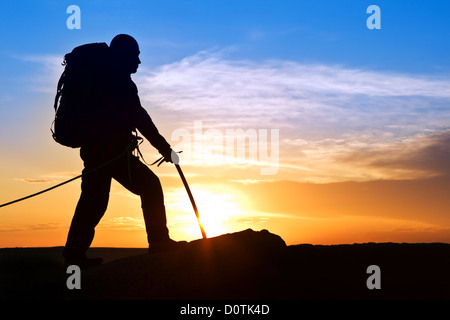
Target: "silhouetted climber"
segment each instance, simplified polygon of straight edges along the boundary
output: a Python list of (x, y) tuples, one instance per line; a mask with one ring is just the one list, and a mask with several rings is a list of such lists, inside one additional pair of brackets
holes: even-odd
[(140, 53), (138, 44), (134, 38), (128, 35), (122, 34), (115, 36), (109, 45), (112, 57), (111, 71), (104, 83), (96, 83), (96, 92), (102, 92), (102, 107), (92, 111), (96, 129), (96, 135), (81, 145), (80, 155), (84, 163), (83, 174), (114, 158), (124, 154), (116, 160), (82, 177), (81, 194), (71, 224), (63, 254), (66, 265), (75, 264), (81, 267), (85, 267), (102, 263), (102, 258), (87, 258), (86, 253), (94, 238), (94, 230), (107, 208), (112, 177), (131, 192), (140, 196), (149, 246), (149, 251), (163, 251), (177, 248), (186, 242), (177, 242), (170, 239), (166, 221), (166, 213), (164, 203), (163, 191), (158, 177), (131, 152), (137, 147), (137, 138), (133, 133), (137, 129), (162, 155), (167, 162), (178, 162), (178, 156), (171, 148), (169, 144), (160, 134), (145, 109), (141, 106), (136, 85), (131, 78), (131, 74), (136, 72), (141, 62), (139, 58)]

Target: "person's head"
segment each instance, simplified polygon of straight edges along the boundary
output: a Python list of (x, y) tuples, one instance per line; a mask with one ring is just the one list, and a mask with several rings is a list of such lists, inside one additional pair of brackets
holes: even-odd
[(119, 34), (113, 38), (110, 44), (111, 49), (117, 57), (121, 66), (125, 72), (130, 73), (134, 73), (137, 71), (138, 67), (141, 62), (139, 58), (140, 51), (139, 46), (136, 40), (132, 37), (126, 34)]

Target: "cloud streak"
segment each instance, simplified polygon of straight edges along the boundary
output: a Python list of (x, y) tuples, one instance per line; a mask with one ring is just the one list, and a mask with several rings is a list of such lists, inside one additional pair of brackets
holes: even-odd
[(354, 170), (350, 173), (344, 164), (335, 162), (356, 153), (393, 151), (400, 142), (447, 130), (450, 117), (450, 79), (357, 69), (333, 65), (305, 64), (289, 61), (270, 60), (263, 62), (227, 60), (222, 52), (201, 52), (177, 62), (152, 70), (143, 70), (135, 77), (143, 103), (151, 113), (170, 119), (172, 129), (182, 128), (193, 130), (194, 121), (202, 120), (205, 129), (218, 129), (224, 132), (228, 128), (274, 128), (280, 130), (280, 155), (282, 159), (281, 167), (290, 168), (299, 167), (297, 179), (314, 181), (380, 178), (375, 174)]
[(450, 130), (444, 131), (423, 136), (410, 138), (405, 141), (382, 148), (364, 153), (360, 152), (355, 152), (345, 157), (343, 160), (354, 165), (355, 164), (366, 167), (389, 171), (397, 170), (401, 173), (406, 171), (410, 177), (424, 177), (436, 175), (450, 175)]
[(98, 227), (100, 229), (110, 229), (133, 230), (145, 230), (145, 224), (143, 220), (144, 219), (138, 219), (130, 217), (114, 217), (108, 219), (104, 221), (101, 221)]
[(53, 55), (49, 54), (47, 55), (19, 55), (15, 56), (15, 59), (23, 62), (29, 64), (30, 73), (26, 75), (26, 78), (22, 79), (24, 83), (26, 83), (35, 91), (44, 93), (55, 94), (57, 82), (64, 69), (62, 65), (64, 54), (60, 55)]
[(66, 227), (59, 223), (40, 223), (42, 224), (38, 224), (28, 225), (20, 227), (14, 226), (15, 227), (9, 226), (0, 226), (0, 233), (5, 232), (14, 232), (35, 231), (40, 231), (55, 230), (64, 228)]
[[(244, 115), (246, 120), (256, 117), (259, 121), (261, 115), (274, 117), (280, 114), (286, 117), (326, 115), (328, 118), (341, 115), (337, 113), (330, 114), (326, 111), (344, 109), (352, 111), (356, 109), (365, 112), (376, 113), (376, 109), (370, 108), (375, 101), (379, 110), (384, 108), (379, 100), (369, 102), (360, 98), (415, 97), (450, 98), (450, 81), (421, 77), (351, 69), (339, 66), (309, 65), (286, 61), (268, 61), (261, 63), (249, 61), (230, 61), (223, 59), (221, 54), (202, 52), (169, 65), (165, 65), (154, 71), (144, 70), (142, 75), (138, 76), (141, 94), (151, 105), (173, 111), (188, 111), (192, 114), (200, 115), (225, 114), (230, 117), (229, 111), (233, 112), (234, 119)], [(398, 105), (403, 111), (407, 105)], [(359, 99), (358, 105), (354, 99)], [(414, 105), (408, 109), (414, 110)]]
[(38, 179), (22, 178), (17, 178), (14, 180), (22, 181), (28, 183), (46, 183), (55, 182), (55, 180), (47, 179)]

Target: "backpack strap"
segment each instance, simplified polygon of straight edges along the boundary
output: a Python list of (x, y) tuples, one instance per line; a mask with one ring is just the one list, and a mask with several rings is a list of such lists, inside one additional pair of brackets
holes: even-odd
[(56, 112), (58, 107), (58, 103), (61, 95), (62, 93), (62, 89), (64, 82), (65, 72), (63, 72), (62, 75), (61, 75), (57, 85), (57, 92), (55, 98), (54, 104), (55, 114), (55, 118), (52, 123), (51, 126), (50, 130), (51, 130), (53, 138), (56, 140), (55, 136), (55, 132), (54, 128), (56, 119)]
[(55, 113), (56, 111), (58, 106), (58, 102), (62, 92), (62, 88), (64, 83), (65, 73), (66, 72), (63, 72), (58, 82), (57, 87), (57, 92), (55, 98), (54, 105)]

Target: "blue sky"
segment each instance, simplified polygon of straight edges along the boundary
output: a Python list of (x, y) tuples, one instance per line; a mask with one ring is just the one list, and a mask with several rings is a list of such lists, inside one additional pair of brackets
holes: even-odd
[[(0, 12), (2, 72), (0, 80), (3, 88), (17, 86), (11, 83), (12, 73), (26, 73), (32, 66), (18, 62), (16, 56), (39, 55), (62, 55), (78, 45), (89, 42), (109, 42), (116, 33), (131, 33), (141, 42), (143, 61), (147, 67), (153, 67), (179, 60), (203, 50), (233, 48), (228, 54), (231, 59), (249, 59), (255, 61), (278, 59), (311, 63), (337, 64), (349, 67), (361, 67), (373, 70), (395, 71), (449, 76), (450, 27), (448, 21), (449, 1), (311, 1), (186, 1), (12, 1), (4, 2)], [(66, 26), (66, 8), (72, 3), (81, 7), (82, 30), (68, 30)], [(365, 23), (368, 16), (365, 9), (374, 2), (381, 8), (382, 30), (368, 30)]]
[[(148, 65), (167, 63), (209, 48), (236, 47), (235, 57), (250, 59), (266, 59), (273, 58), (298, 61), (308, 61), (369, 67), (378, 69), (425, 73), (448, 72), (449, 32), (448, 14), (450, 10), (449, 1), (351, 1), (240, 1), (169, 1), (9, 1), (2, 4), (0, 25), (2, 29), (2, 57), (12, 54), (61, 54), (79, 44), (96, 41), (109, 41), (116, 34), (122, 32), (130, 33), (140, 40)], [(82, 12), (82, 30), (68, 30), (65, 25), (68, 15), (65, 9), (71, 4), (79, 5)], [(365, 9), (372, 4), (376, 4), (381, 8), (382, 30), (368, 30), (365, 23), (368, 16)]]

